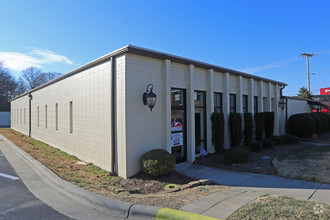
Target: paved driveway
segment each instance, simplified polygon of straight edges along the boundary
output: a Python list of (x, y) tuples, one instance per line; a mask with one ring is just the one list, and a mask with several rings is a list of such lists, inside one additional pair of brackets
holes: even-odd
[(49, 207), (44, 203), (38, 199), (33, 196), (17, 176), (14, 171), (12, 167), (4, 156), (0, 150), (0, 219), (60, 219), (70, 219)]

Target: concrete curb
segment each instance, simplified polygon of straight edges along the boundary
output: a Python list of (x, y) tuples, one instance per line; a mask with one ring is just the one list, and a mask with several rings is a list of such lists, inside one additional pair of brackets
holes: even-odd
[(76, 219), (162, 219), (216, 219), (209, 217), (178, 210), (133, 204), (112, 199), (89, 192), (62, 179), (38, 161), (0, 134), (0, 149), (28, 189), (38, 198), (54, 209), (67, 216)]
[[(0, 136), (7, 146), (7, 147), (0, 143), (0, 148), (2, 152), (14, 168), (16, 172), (26, 186), (36, 197), (44, 202), (51, 207), (65, 215), (77, 219), (89, 219), (93, 218), (100, 219), (124, 219), (128, 218), (133, 219), (150, 219), (155, 217), (160, 208), (138, 205), (111, 199), (106, 197), (95, 194), (80, 188), (62, 179), (38, 161), (4, 137), (1, 134)], [(78, 206), (78, 210), (72, 210)]]

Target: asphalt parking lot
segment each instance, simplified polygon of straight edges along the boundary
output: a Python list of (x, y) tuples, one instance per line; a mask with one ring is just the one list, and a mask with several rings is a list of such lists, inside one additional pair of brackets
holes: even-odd
[(71, 219), (54, 210), (38, 199), (28, 190), (20, 179), (19, 179), (14, 170), (0, 150), (0, 219)]

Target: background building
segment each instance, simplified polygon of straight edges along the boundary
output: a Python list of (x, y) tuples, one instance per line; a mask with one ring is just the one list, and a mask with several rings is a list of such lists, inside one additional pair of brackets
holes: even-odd
[[(165, 149), (175, 155), (178, 161), (184, 161), (193, 162), (198, 154), (201, 146), (210, 152), (214, 151), (211, 138), (211, 113), (215, 111), (223, 111), (225, 116), (225, 146), (230, 146), (229, 139), (228, 116), (230, 112), (249, 112), (254, 113), (258, 112), (271, 111), (275, 113), (275, 135), (285, 134), (285, 110), (277, 106), (280, 99), (280, 89), (285, 87), (284, 83), (201, 62), (129, 45), (104, 56), (43, 85), (16, 98), (11, 103), (11, 124), (12, 128), (47, 143), (81, 159), (92, 163), (126, 178), (133, 175), (139, 171), (139, 160), (142, 154), (152, 149), (159, 148)], [(157, 96), (157, 102), (152, 111), (142, 103), (142, 96), (146, 92), (148, 84), (152, 84), (153, 91)]]

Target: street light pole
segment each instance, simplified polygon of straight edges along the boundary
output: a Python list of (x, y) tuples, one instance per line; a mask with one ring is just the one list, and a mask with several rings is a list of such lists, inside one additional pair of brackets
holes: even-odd
[(302, 56), (306, 56), (307, 68), (307, 72), (308, 86), (308, 90), (310, 93), (310, 81), (309, 66), (309, 57), (311, 57), (316, 54), (304, 53), (303, 52)]

